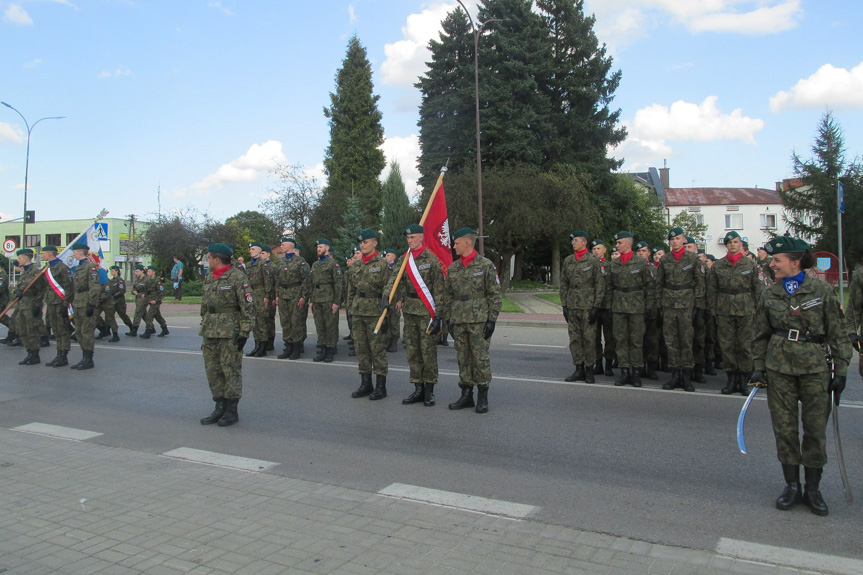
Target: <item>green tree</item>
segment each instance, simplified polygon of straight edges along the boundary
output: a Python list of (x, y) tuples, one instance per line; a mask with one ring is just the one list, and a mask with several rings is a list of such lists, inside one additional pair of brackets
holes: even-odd
[(335, 235), (331, 240), (334, 249), (338, 257), (344, 257), (352, 253), (354, 246), (358, 244), (357, 236), (364, 228), (362, 221), (363, 214), (360, 210), (359, 203), (359, 199), (355, 196), (349, 196), (346, 202), (346, 209), (343, 216), (342, 224), (336, 231)]
[(383, 185), (383, 213), (381, 221), (382, 239), (382, 247), (396, 250), (399, 254), (407, 251), (407, 243), (403, 232), (407, 226), (418, 221), (416, 210), (411, 206), (398, 163), (393, 161), (390, 166), (390, 172), (387, 179)]
[(276, 243), (281, 235), (281, 230), (276, 222), (266, 215), (257, 211), (243, 211), (227, 219), (226, 223), (235, 225), (243, 239), (247, 239), (251, 242), (258, 242), (269, 245)]
[(311, 238), (316, 230), (321, 235), (329, 235), (336, 226), (315, 230), (309, 230), (313, 215), (321, 200), (321, 189), (316, 179), (309, 174), (301, 163), (291, 165), (280, 165), (271, 171), (271, 176), (276, 179), (276, 184), (268, 189), (268, 197), (262, 201), (259, 207), (275, 225), (278, 230), (276, 237), (286, 233)]
[[(602, 215), (600, 222), (601, 226), (596, 235), (609, 241), (618, 231), (627, 230), (634, 234), (636, 241), (647, 241), (651, 246), (664, 245), (667, 232), (667, 225), (661, 205), (655, 195), (636, 185), (627, 174), (614, 174), (611, 179), (612, 187), (605, 193), (594, 196), (599, 211)], [(614, 247), (612, 242), (608, 247)]]
[(324, 167), (328, 180), (321, 202), (314, 214), (319, 229), (334, 229), (341, 220), (340, 216), (344, 211), (348, 197), (355, 194), (358, 199), (364, 223), (368, 225), (378, 225), (381, 206), (381, 189), (379, 178), (385, 166), (385, 156), (380, 148), (384, 140), (384, 131), (381, 122), (382, 117), (377, 105), (380, 96), (373, 94), (372, 73), (366, 50), (355, 35), (348, 42), (347, 54), (336, 76), (336, 91), (330, 94), (330, 106), (324, 109), (324, 116), (329, 119), (330, 142), (325, 152)]
[(708, 227), (704, 223), (699, 224), (695, 215), (683, 210), (673, 218), (670, 227), (681, 227), (684, 231), (686, 235), (701, 240), (705, 238)]
[(168, 271), (173, 264), (172, 258), (176, 256), (182, 261), (186, 267), (184, 273), (189, 280), (194, 279), (196, 267), (205, 253), (207, 244), (202, 231), (202, 226), (194, 211), (190, 210), (170, 217), (162, 217), (160, 221), (152, 222), (141, 235), (140, 253), (151, 255), (152, 264), (162, 271)]

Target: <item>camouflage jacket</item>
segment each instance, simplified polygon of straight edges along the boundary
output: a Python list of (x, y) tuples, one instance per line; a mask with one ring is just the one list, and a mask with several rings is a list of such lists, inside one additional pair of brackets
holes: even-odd
[(157, 305), (162, 303), (164, 292), (164, 286), (157, 276), (152, 278), (148, 278), (146, 290), (146, 298), (147, 302), (155, 301)]
[(670, 251), (661, 258), (660, 265), (656, 268), (657, 276), (657, 298), (659, 305), (663, 308), (676, 309), (697, 308), (702, 309), (706, 306), (705, 283), (706, 270), (696, 254), (685, 252), (678, 262)]
[[(27, 309), (32, 309), (35, 307), (42, 308), (43, 303), (47, 286), (46, 282), (44, 278), (40, 278), (25, 292), (18, 305), (20, 310)], [(35, 264), (30, 264), (29, 268), (23, 271), (19, 277), (17, 287), (23, 291), (31, 281), (38, 276), (41, 271)]]
[(135, 277), (133, 284), (133, 293), (136, 297), (136, 299), (144, 299), (146, 295), (148, 283), (148, 278), (145, 274), (139, 278)]
[(358, 316), (380, 316), (380, 309), (381, 299), (390, 276), (390, 271), (386, 261), (379, 255), (366, 262), (358, 261), (352, 266), (352, 275), (349, 282), (348, 293), (351, 314)]
[(775, 282), (775, 273), (770, 267), (770, 263), (772, 260), (772, 256), (768, 255), (764, 260), (755, 259), (755, 262), (759, 270), (759, 279), (767, 286), (768, 286)]
[(201, 315), (202, 319), (199, 335), (206, 338), (234, 339), (241, 336), (247, 338), (252, 326), (254, 317), (253, 298), (247, 275), (235, 267), (231, 267), (217, 278), (210, 272), (202, 287)]
[[(770, 286), (761, 295), (755, 316), (753, 331), (753, 357), (755, 369), (768, 369), (791, 375), (827, 372), (828, 368), (825, 358), (825, 349), (829, 348), (837, 375), (846, 375), (852, 354), (852, 348), (847, 336), (848, 332), (842, 310), (831, 286), (819, 279), (806, 277), (793, 296), (788, 295), (781, 280)], [(824, 339), (823, 343), (803, 341), (812, 336)]]
[(344, 289), (343, 293), (344, 307), (347, 311), (347, 313), (350, 313), (352, 302), (351, 298), (352, 286), (358, 267), (354, 261), (353, 263), (349, 264), (344, 276)]
[(608, 268), (608, 291), (611, 310), (615, 313), (642, 313), (646, 310), (655, 308), (655, 283), (651, 275), (648, 262), (639, 256), (633, 255), (626, 265), (622, 265), (619, 258), (611, 261)]
[(758, 301), (764, 288), (764, 284), (759, 280), (756, 265), (751, 259), (744, 256), (735, 265), (731, 264), (726, 256), (716, 261), (713, 265), (708, 278), (707, 293), (708, 308), (717, 315), (736, 316), (744, 316), (753, 314)]
[(340, 305), (342, 301), (342, 270), (340, 265), (332, 257), (326, 256), (323, 260), (319, 259), (313, 263), (311, 267), (312, 289), (310, 301), (315, 304), (330, 304), (334, 303)]
[(849, 333), (858, 332), (863, 321), (863, 266), (857, 266), (853, 272), (850, 284), (850, 294), (848, 302), (848, 320)]
[(98, 269), (89, 259), (86, 258), (80, 261), (73, 274), (74, 296), (73, 303), (75, 307), (83, 310), (85, 306), (89, 305), (98, 306), (100, 298), (102, 294), (102, 287), (100, 283)]
[[(49, 283), (46, 287), (45, 298), (45, 303), (49, 305), (67, 305), (74, 301), (74, 291), (72, 287), (73, 282), (71, 270), (64, 262), (58, 259), (52, 264), (48, 263), (49, 270), (46, 274), (45, 281)], [(47, 276), (48, 272), (65, 292), (65, 298), (61, 298), (54, 290), (51, 286)]]
[[(441, 317), (444, 289), (444, 278), (442, 266), (435, 254), (428, 249), (424, 249), (414, 260), (418, 272), (429, 291), (434, 303), (436, 317)], [(427, 308), (420, 298), (416, 289), (410, 277), (406, 266), (392, 303), (399, 301), (403, 302), (402, 312), (406, 314), (424, 316), (430, 316)], [(391, 277), (386, 287), (385, 293), (389, 294), (394, 284), (395, 279), (405, 257), (403, 254), (395, 265), (396, 273), (392, 273)]]
[(598, 307), (601, 309), (610, 309), (611, 303), (608, 284), (609, 284), (608, 271), (609, 273), (610, 260), (606, 259), (601, 259), (599, 262), (601, 277), (602, 275), (602, 281), (604, 285), (604, 295)]
[(108, 284), (109, 288), (108, 290), (110, 297), (113, 301), (124, 298), (126, 291), (125, 280), (120, 275), (110, 278)]
[(272, 270), (276, 293), (279, 299), (290, 300), (308, 299), (311, 291), (311, 274), (307, 262), (300, 256), (294, 255), (289, 258), (283, 258), (277, 262)]
[(257, 258), (251, 260), (246, 268), (246, 274), (248, 278), (250, 286), (256, 296), (257, 297), (270, 299), (274, 293), (274, 284), (270, 268), (264, 260)]
[(601, 306), (605, 297), (605, 277), (602, 271), (601, 263), (597, 257), (588, 252), (582, 256), (581, 260), (577, 261), (574, 254), (569, 255), (564, 261), (561, 273), (559, 294), (562, 306), (572, 309), (586, 310)]
[(488, 321), (497, 321), (502, 305), (502, 296), (496, 268), (490, 260), (476, 254), (472, 261), (465, 267), (459, 257), (449, 266), (445, 282), (443, 316), (449, 323), (457, 324), (470, 323), (484, 323)]
[(8, 304), (9, 298), (9, 288), (8, 275), (5, 269), (0, 268), (0, 303), (4, 308)]

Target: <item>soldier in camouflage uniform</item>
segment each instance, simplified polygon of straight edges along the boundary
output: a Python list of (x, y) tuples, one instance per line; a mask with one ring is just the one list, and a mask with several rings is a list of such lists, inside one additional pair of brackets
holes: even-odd
[(203, 283), (201, 310), (201, 328), (199, 334), (203, 338), (202, 351), (206, 373), (215, 408), (213, 412), (200, 420), (202, 425), (217, 423), (221, 427), (233, 425), (239, 421), (237, 407), (242, 395), (242, 366), (243, 350), (254, 320), (254, 299), (246, 274), (230, 264), (233, 250), (225, 244), (216, 243), (208, 246), (207, 258), (211, 272)]
[(278, 359), (287, 359), (296, 360), (300, 358), (301, 352), (301, 342), (303, 338), (303, 327), (304, 309), (311, 290), (311, 275), (309, 267), (303, 258), (297, 255), (295, 251), (296, 240), (289, 237), (283, 237), (281, 244), (283, 249), (284, 257), (274, 264), (273, 276), (276, 290), (276, 301), (279, 311), (284, 347), (283, 353), (278, 355)]
[(273, 291), (273, 281), (271, 277), (269, 268), (261, 257), (263, 245), (257, 242), (252, 242), (249, 247), (251, 259), (246, 269), (249, 284), (252, 290), (254, 313), (253, 334), (255, 342), (255, 348), (246, 355), (250, 357), (266, 357), (266, 343), (269, 334), (267, 324), (270, 305), (270, 296)]
[(756, 264), (759, 269), (759, 279), (764, 282), (765, 286), (768, 286), (775, 282), (775, 272), (770, 266), (770, 262), (772, 261), (772, 257), (766, 251), (765, 246), (761, 246), (757, 250)]
[(132, 293), (135, 297), (135, 311), (130, 330), (126, 335), (132, 337), (136, 337), (140, 323), (147, 313), (148, 299), (146, 298), (149, 281), (146, 275), (144, 266), (137, 263), (134, 267), (134, 278), (132, 288)]
[[(0, 313), (5, 309), (9, 302), (9, 279), (6, 270), (0, 266)], [(7, 335), (0, 343), (9, 344), (15, 339), (14, 329), (8, 313), (5, 313), (0, 319), (0, 323), (7, 327)]]
[(697, 255), (685, 249), (686, 236), (682, 228), (676, 227), (669, 230), (668, 237), (671, 250), (661, 258), (657, 279), (657, 298), (660, 302), (663, 314), (665, 339), (669, 354), (669, 365), (672, 371), (672, 379), (662, 386), (664, 390), (672, 390), (680, 387), (689, 392), (696, 391), (690, 379), (690, 371), (694, 365), (691, 342), (693, 337), (693, 321), (697, 315), (702, 315), (706, 305), (705, 298), (705, 276), (701, 270), (701, 263)]
[[(693, 327), (693, 336), (691, 344), (694, 364), (690, 374), (692, 380), (698, 383), (706, 383), (706, 379), (704, 373), (704, 369), (707, 359), (706, 346), (707, 320), (709, 315), (709, 311), (704, 311), (693, 315), (692, 319)], [(698, 248), (696, 240), (690, 236), (686, 236), (686, 241), (685, 248), (686, 252), (697, 256)], [(697, 260), (699, 269), (706, 281), (707, 267), (699, 260)]]
[(574, 253), (565, 259), (562, 267), (559, 292), (564, 317), (568, 323), (569, 347), (575, 371), (564, 380), (568, 382), (584, 381), (588, 383), (595, 383), (596, 339), (596, 324), (605, 295), (605, 282), (599, 259), (588, 251), (589, 233), (580, 230), (571, 232), (570, 239)]
[(72, 365), (71, 369), (82, 370), (94, 368), (93, 358), (95, 343), (94, 337), (95, 323), (95, 314), (102, 291), (99, 275), (98, 268), (88, 257), (89, 247), (86, 243), (80, 241), (72, 245), (73, 257), (79, 262), (73, 271), (73, 289), (74, 293), (73, 312), (77, 341), (83, 352), (82, 360), (78, 364)]
[[(502, 297), (496, 268), (490, 260), (478, 255), (474, 248), (477, 232), (470, 228), (461, 228), (454, 233), (454, 249), (459, 258), (449, 266), (445, 282), (443, 315), (446, 319), (456, 350), (459, 367), (459, 385), (462, 390), (461, 398), (449, 405), (449, 409), (460, 409), (476, 406), (475, 413), (486, 413), (488, 409), (488, 389), (492, 376), (489, 354), (490, 342), (502, 304)], [(478, 389), (477, 400), (474, 405), (473, 388), (476, 384)]]
[[(847, 319), (850, 339), (853, 347), (858, 354), (863, 353), (863, 339), (860, 335), (861, 322), (863, 324), (863, 264), (858, 264), (851, 277), (850, 288), (850, 294), (848, 302), (848, 314)], [(858, 367), (859, 372), (863, 377), (863, 361), (860, 361)]]
[(108, 342), (115, 342), (119, 341), (117, 325), (114, 317), (116, 313), (127, 327), (132, 328), (132, 322), (126, 312), (127, 307), (125, 298), (126, 288), (125, 281), (122, 276), (120, 267), (115, 265), (110, 267), (109, 271), (110, 275), (108, 284), (109, 302), (110, 308), (106, 310), (106, 317), (112, 326), (112, 337)]
[[(662, 339), (661, 326), (661, 319), (662, 315), (659, 300), (655, 298), (650, 320), (645, 321), (645, 331), (643, 343), (643, 363), (639, 370), (639, 375), (654, 380), (658, 379), (657, 371), (659, 364)], [(651, 249), (646, 241), (639, 241), (634, 247), (635, 254), (649, 263), (647, 269), (654, 283), (654, 291), (656, 290), (657, 272), (657, 266), (653, 264)]]
[[(657, 299), (657, 318), (655, 322), (657, 326), (659, 334), (659, 355), (658, 364), (654, 367), (654, 371), (669, 372), (668, 361), (668, 350), (664, 335), (664, 321), (660, 304)], [(664, 246), (656, 246), (651, 249), (651, 259), (649, 260), (655, 268), (658, 268), (660, 260), (666, 253)], [(656, 373), (652, 379), (658, 379), (658, 373)]]
[(620, 386), (630, 383), (635, 387), (642, 387), (638, 369), (643, 361), (643, 340), (646, 322), (652, 319), (655, 299), (655, 287), (647, 261), (632, 252), (633, 236), (629, 231), (620, 231), (615, 237), (619, 257), (612, 260), (608, 272), (608, 289), (613, 315), (613, 326), (621, 374), (614, 384)]
[[(388, 363), (386, 352), (388, 326), (388, 316), (382, 325), (379, 333), (374, 333), (379, 316), (389, 305), (389, 294), (384, 292), (390, 276), (389, 268), (377, 250), (378, 242), (374, 230), (362, 230), (358, 237), (361, 253), (361, 259), (353, 264), (348, 290), (348, 299), (353, 320), (353, 335), (361, 380), (360, 387), (351, 394), (355, 398), (369, 396), (370, 401), (387, 397), (386, 382), (388, 371)], [(372, 391), (372, 370), (376, 376), (375, 387)]]
[(27, 357), (18, 364), (21, 365), (34, 365), (41, 362), (39, 355), (40, 345), (40, 338), (44, 332), (44, 325), (41, 320), (41, 315), (46, 286), (45, 278), (40, 278), (25, 292), (23, 291), (31, 281), (39, 276), (40, 269), (32, 263), (34, 252), (28, 248), (17, 250), (19, 264), (23, 270), (19, 278), (18, 287), (15, 291), (15, 296), (19, 298), (15, 315), (19, 336), (27, 353)]
[(268, 271), (271, 281), (271, 290), (267, 296), (269, 302), (267, 306), (266, 325), (267, 338), (265, 344), (265, 352), (274, 351), (274, 342), (276, 330), (275, 325), (275, 319), (277, 308), (275, 300), (275, 286), (274, 269), (271, 258), (272, 250), (269, 245), (263, 245), (260, 257)]
[(60, 367), (68, 365), (68, 353), (70, 349), (70, 327), (68, 313), (68, 307), (73, 301), (72, 273), (68, 266), (56, 257), (58, 252), (57, 247), (48, 245), (42, 248), (43, 259), (48, 263), (48, 270), (45, 277), (48, 286), (45, 292), (46, 314), (46, 322), (56, 335), (56, 357), (44, 365), (52, 367)]
[(746, 377), (752, 370), (752, 353), (749, 345), (752, 340), (752, 322), (754, 310), (765, 286), (758, 279), (756, 267), (752, 259), (744, 257), (740, 235), (735, 231), (729, 231), (723, 240), (729, 253), (712, 265), (707, 287), (708, 306), (717, 317), (717, 333), (727, 378), (726, 386), (720, 390), (722, 394), (731, 394), (737, 391), (742, 395), (748, 395)]
[[(768, 403), (777, 447), (777, 456), (782, 465), (786, 486), (776, 503), (777, 509), (788, 510), (801, 501), (808, 504), (812, 512), (820, 516), (828, 515), (828, 508), (821, 495), (819, 487), (823, 468), (827, 461), (826, 446), (826, 429), (831, 407), (831, 392), (837, 406), (846, 384), (847, 371), (853, 352), (841, 306), (830, 285), (804, 273), (816, 264), (807, 243), (800, 239), (783, 236), (770, 240), (765, 247), (773, 257), (772, 264), (777, 281), (762, 293), (755, 316), (753, 335), (754, 371), (751, 378), (758, 385), (767, 386)], [(805, 476), (804, 490), (801, 496), (799, 467), (802, 463)], [(799, 433), (798, 419), (803, 423), (802, 443)], [(828, 353), (832, 358), (832, 366), (824, 360)]]
[[(308, 317), (310, 312), (309, 305), (302, 306), (301, 314), (302, 312), (300, 323), (302, 330), (302, 335), (299, 346), (299, 351), (302, 355), (305, 351), (304, 344), (307, 338), (308, 332)], [(301, 257), (305, 262), (305, 258), (302, 255), (302, 248), (300, 244), (296, 244), (294, 252), (296, 257)], [(309, 296), (311, 293), (311, 284), (309, 284)], [(310, 273), (310, 266), (308, 266), (308, 261), (306, 263)]]
[[(387, 347), (387, 352), (396, 352), (398, 342), (401, 332), (401, 312), (395, 308), (391, 308), (387, 315), (390, 316)], [(396, 266), (396, 262), (399, 257), (398, 253), (393, 249), (386, 249), (383, 254), (392, 275), (396, 274), (399, 270)]]
[[(405, 272), (399, 283), (394, 300), (396, 310), (404, 313), (404, 340), (407, 346), (407, 358), (410, 370), (409, 380), (415, 387), (414, 391), (401, 402), (406, 405), (423, 402), (425, 406), (435, 406), (434, 388), (438, 381), (437, 336), (442, 328), (441, 312), (444, 287), (444, 279), (442, 265), (434, 253), (423, 246), (424, 228), (416, 223), (406, 227), (405, 234), (414, 265), (409, 261), (405, 268)], [(386, 295), (391, 292), (397, 276), (392, 273), (385, 290)], [(427, 298), (435, 311), (434, 319), (423, 301), (421, 294)], [(409, 269), (414, 269), (422, 282), (415, 284), (410, 276)], [(402, 256), (395, 267), (401, 269), (404, 256)]]
[(154, 326), (154, 320), (160, 325), (161, 331), (157, 337), (163, 337), (169, 334), (166, 322), (160, 311), (160, 307), (163, 299), (164, 291), (164, 286), (157, 274), (158, 269), (154, 266), (148, 266), (147, 271), (147, 278), (146, 299), (148, 303), (147, 313), (145, 317), (145, 322), (146, 328), (144, 333), (138, 336), (147, 340), (151, 335), (156, 333)]
[(344, 277), (343, 304), (346, 314), (346, 320), (348, 327), (348, 334), (344, 337), (348, 342), (349, 349), (348, 355), (352, 357), (356, 355), (353, 337), (353, 320), (351, 312), (351, 303), (349, 299), (350, 288), (354, 273), (359, 269), (355, 266), (356, 262), (361, 261), (361, 253), (358, 246), (354, 246), (351, 256), (347, 257), (346, 262), (346, 271), (343, 276)]
[(313, 361), (331, 363), (334, 359), (335, 351), (338, 340), (339, 309), (342, 299), (342, 277), (341, 268), (334, 258), (329, 255), (330, 241), (326, 238), (319, 238), (316, 243), (316, 247), (318, 258), (311, 266), (312, 283), (312, 290), (310, 298), (310, 306), (314, 319), (318, 342), (318, 351)]
[[(594, 368), (594, 374), (603, 374), (607, 376), (613, 376), (612, 365), (616, 357), (616, 345), (612, 326), (613, 316), (611, 308), (611, 301), (607, 289), (608, 277), (607, 277), (610, 260), (606, 259), (607, 248), (603, 241), (597, 238), (591, 241), (589, 245), (592, 253), (599, 261), (601, 275), (606, 285), (605, 294), (599, 305), (595, 333), (596, 364)], [(603, 356), (605, 360), (605, 366), (603, 370)], [(603, 340), (605, 344), (603, 353)]]

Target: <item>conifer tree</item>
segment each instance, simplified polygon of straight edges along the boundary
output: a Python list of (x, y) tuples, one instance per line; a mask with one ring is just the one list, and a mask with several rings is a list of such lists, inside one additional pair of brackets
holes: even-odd
[(390, 172), (387, 179), (383, 185), (383, 211), (381, 227), (382, 233), (381, 247), (395, 250), (401, 254), (407, 250), (407, 243), (403, 232), (407, 226), (418, 221), (416, 212), (410, 203), (398, 162), (392, 162), (390, 166)]

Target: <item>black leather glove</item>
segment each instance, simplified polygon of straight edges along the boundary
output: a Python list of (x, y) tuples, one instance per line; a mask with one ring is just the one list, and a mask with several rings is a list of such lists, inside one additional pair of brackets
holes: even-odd
[(23, 297), (23, 292), (20, 288), (18, 289), (17, 289), (13, 292), (15, 297), (20, 299), (21, 298)]
[(447, 322), (447, 323), (448, 332), (450, 336), (454, 341), (454, 327), (453, 323), (449, 322)]
[(387, 315), (381, 325), (380, 332), (381, 333), (386, 333), (389, 331), (390, 323), (389, 319), (389, 315)]
[(840, 402), (840, 397), (846, 386), (846, 376), (835, 375), (831, 381), (828, 387), (829, 391), (833, 392), (834, 402), (837, 407)]
[(569, 314), (569, 310), (568, 307), (564, 306), (562, 308), (562, 312), (565, 320), (568, 321)]
[(93, 317), (95, 310), (95, 306), (92, 304), (87, 304), (86, 309), (86, 317)]
[(436, 335), (440, 333), (442, 326), (442, 321), (438, 316), (432, 320), (429, 330), (429, 335)]
[(244, 347), (247, 342), (248, 338), (247, 336), (238, 336), (235, 340), (237, 346), (237, 350), (241, 352), (243, 351)]
[(863, 353), (863, 339), (856, 333), (850, 333), (848, 336), (852, 346), (858, 353)]
[(495, 328), (495, 322), (490, 320), (485, 323), (483, 330), (483, 338), (486, 340), (490, 340), (494, 332)]
[(750, 377), (750, 384), (756, 387), (767, 387), (768, 383), (767, 377), (765, 371), (756, 369), (752, 373)]
[(382, 312), (389, 307), (389, 296), (387, 295), (382, 295), (381, 300), (380, 311)]
[(595, 324), (597, 320), (599, 312), (598, 308), (595, 307), (590, 310), (588, 317), (588, 323), (591, 325)]
[(646, 309), (644, 312), (644, 320), (645, 322), (649, 322), (651, 321), (653, 317), (653, 313), (651, 309)]
[(41, 313), (41, 307), (37, 306), (34, 306), (32, 310), (32, 314), (34, 318), (36, 318), (40, 317)]

